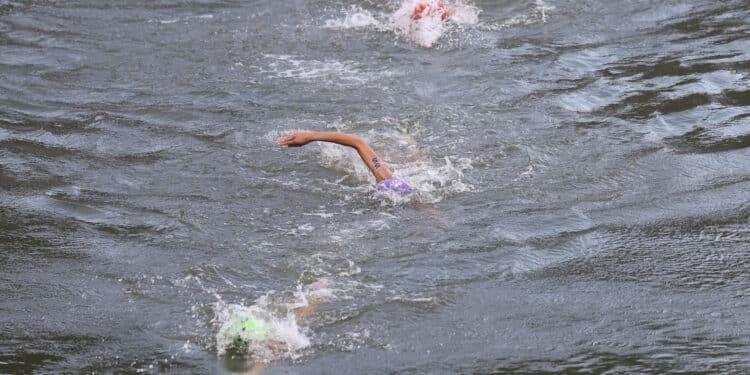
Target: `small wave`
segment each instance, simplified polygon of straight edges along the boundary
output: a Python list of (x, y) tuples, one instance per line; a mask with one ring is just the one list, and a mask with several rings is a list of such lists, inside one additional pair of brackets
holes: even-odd
[(214, 14), (201, 14), (203, 15), (198, 15), (182, 17), (166, 19), (162, 20), (149, 20), (149, 22), (157, 22), (160, 24), (172, 24), (182, 22), (187, 22), (193, 20), (209, 20), (214, 18)]
[(86, 190), (75, 186), (48, 191), (45, 195), (23, 198), (17, 202), (33, 211), (40, 212), (48, 216), (70, 219), (87, 224), (101, 231), (116, 234), (134, 234), (147, 232), (156, 233), (165, 233), (180, 228), (180, 223), (162, 212), (138, 207), (119, 207), (109, 204), (95, 202), (92, 197), (100, 192)]
[(549, 12), (555, 9), (554, 7), (548, 5), (542, 0), (535, 0), (534, 5), (529, 11), (519, 14), (498, 22), (485, 25), (480, 25), (480, 27), (495, 31), (514, 27), (530, 25), (540, 23), (546, 23), (549, 16)]
[(76, 126), (80, 127), (81, 131), (62, 133), (57, 129), (50, 128), (23, 132), (11, 131), (0, 128), (0, 145), (14, 153), (35, 155), (49, 158), (72, 157), (78, 154), (109, 159), (113, 158), (127, 162), (151, 162), (160, 158), (178, 146), (171, 144), (161, 143), (145, 134), (139, 134), (140, 139), (136, 139), (132, 132), (129, 138), (132, 142), (122, 142), (119, 132), (102, 131), (102, 129), (95, 126), (88, 126), (77, 123), (73, 123), (65, 128), (66, 130)]
[[(680, 82), (664, 90), (664, 97), (671, 100), (690, 95), (699, 94), (715, 95), (723, 93), (725, 90), (738, 89), (742, 89), (746, 87), (745, 75), (730, 71), (724, 70), (718, 70), (688, 77), (682, 77)], [(657, 79), (649, 81), (655, 86), (659, 84)]]

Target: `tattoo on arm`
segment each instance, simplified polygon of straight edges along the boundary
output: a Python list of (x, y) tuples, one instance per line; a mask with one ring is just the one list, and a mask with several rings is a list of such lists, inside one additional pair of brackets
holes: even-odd
[(372, 158), (372, 161), (376, 169), (379, 169), (381, 165), (377, 157), (373, 157), (375, 158)]

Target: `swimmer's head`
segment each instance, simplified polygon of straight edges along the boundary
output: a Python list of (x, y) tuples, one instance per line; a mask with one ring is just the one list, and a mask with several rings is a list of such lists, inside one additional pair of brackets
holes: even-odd
[(249, 318), (247, 319), (238, 319), (233, 322), (226, 333), (229, 338), (231, 337), (232, 347), (237, 348), (245, 347), (253, 343), (259, 343), (266, 340), (268, 331), (265, 321), (258, 319)]
[(384, 180), (378, 183), (376, 189), (381, 192), (393, 192), (403, 196), (411, 194), (413, 190), (406, 182), (397, 178), (390, 179)]

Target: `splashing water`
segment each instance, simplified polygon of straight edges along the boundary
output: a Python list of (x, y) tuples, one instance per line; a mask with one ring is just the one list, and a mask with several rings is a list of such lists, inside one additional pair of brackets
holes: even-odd
[[(417, 43), (422, 47), (429, 48), (443, 35), (449, 23), (474, 25), (478, 23), (479, 8), (459, 2), (453, 3), (445, 3), (435, 0), (428, 1), (410, 0), (402, 3), (401, 7), (392, 15), (392, 23), (398, 33), (407, 39)], [(415, 17), (417, 7), (425, 7), (430, 10), (419, 13), (419, 17)]]
[[(471, 186), (463, 181), (464, 172), (472, 169), (471, 159), (446, 156), (436, 160), (431, 159), (429, 149), (419, 146), (414, 136), (401, 130), (390, 129), (376, 131), (371, 129), (364, 137), (369, 144), (381, 155), (393, 173), (410, 184), (416, 193), (411, 196), (403, 196), (381, 192), (377, 194), (388, 198), (390, 202), (399, 204), (415, 200), (425, 203), (436, 203), (451, 195), (471, 190)], [(350, 177), (362, 184), (375, 184), (372, 174), (367, 168), (353, 149), (329, 143), (319, 143), (321, 163), (324, 167), (333, 168), (348, 173), (344, 179)], [(344, 132), (349, 125), (338, 122), (330, 126)]]
[[(257, 300), (255, 304), (249, 307), (237, 304), (229, 304), (219, 300), (215, 305), (215, 316), (212, 323), (219, 328), (215, 336), (218, 355), (225, 355), (228, 349), (232, 349), (235, 337), (233, 327), (237, 321), (252, 319), (264, 322), (266, 329), (266, 339), (260, 342), (250, 341), (247, 347), (239, 348), (246, 354), (251, 355), (256, 362), (267, 363), (284, 357), (295, 358), (299, 356), (299, 352), (310, 345), (310, 341), (299, 325), (292, 309), (296, 306), (307, 303), (304, 298), (297, 302), (279, 307), (287, 312), (280, 315), (274, 312), (275, 306), (269, 302), (269, 295), (265, 295)], [(277, 350), (283, 346), (284, 350)]]
[(451, 195), (471, 190), (472, 186), (462, 181), (463, 176), (465, 171), (472, 169), (471, 160), (467, 158), (459, 158), (455, 159), (447, 156), (443, 158), (444, 165), (438, 162), (426, 160), (401, 164), (394, 164), (394, 168), (398, 170), (402, 178), (410, 183), (412, 187), (416, 190), (419, 201), (426, 203), (436, 203)]
[(379, 29), (387, 29), (386, 25), (382, 24), (370, 11), (362, 9), (353, 5), (346, 13), (345, 19), (332, 19), (326, 20), (324, 27), (331, 29), (341, 29), (362, 28), (372, 26)]
[[(300, 284), (292, 294), (271, 291), (261, 297), (251, 306), (226, 303), (216, 294), (218, 301), (214, 304), (215, 315), (211, 322), (217, 329), (215, 338), (217, 351), (220, 356), (226, 355), (228, 350), (249, 355), (256, 363), (266, 363), (283, 358), (295, 359), (299, 357), (302, 349), (309, 347), (311, 343), (305, 328), (300, 326), (299, 321), (305, 319), (314, 312), (319, 303), (336, 299), (335, 289), (333, 289), (333, 282), (326, 278), (322, 278), (304, 287)], [(242, 332), (237, 328), (238, 323), (248, 320), (256, 321), (260, 332)], [(235, 346), (238, 337), (246, 344), (240, 347)], [(251, 336), (262, 337), (261, 339), (252, 339)]]
[(329, 84), (343, 86), (364, 84), (371, 80), (390, 75), (389, 72), (368, 71), (362, 70), (360, 64), (352, 61), (338, 61), (329, 59), (323, 60), (306, 59), (298, 56), (265, 54), (262, 56), (268, 61), (267, 66), (263, 67), (256, 66), (252, 67), (257, 73), (270, 79), (288, 79), (300, 81), (324, 81)]
[[(478, 23), (478, 17), (480, 10), (476, 7), (462, 1), (452, 2), (446, 2), (435, 0), (408, 0), (401, 3), (398, 9), (393, 14), (375, 14), (357, 7), (350, 8), (343, 19), (330, 19), (325, 21), (324, 27), (332, 29), (344, 29), (372, 27), (382, 31), (390, 31), (425, 48), (432, 47), (451, 25), (474, 25)], [(428, 9), (423, 12), (414, 11), (416, 9)], [(383, 18), (382, 22), (379, 18)]]

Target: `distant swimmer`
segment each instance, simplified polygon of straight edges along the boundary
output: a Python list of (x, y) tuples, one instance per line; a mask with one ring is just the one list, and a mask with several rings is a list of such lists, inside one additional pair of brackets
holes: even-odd
[(433, 17), (439, 15), (441, 20), (445, 21), (456, 12), (456, 9), (447, 7), (444, 3), (440, 2), (433, 3), (431, 2), (420, 2), (416, 4), (412, 14), (412, 19), (417, 20), (421, 19), (424, 17)]
[(402, 195), (407, 195), (413, 192), (413, 189), (404, 181), (394, 176), (382, 160), (362, 138), (350, 134), (330, 132), (299, 131), (278, 139), (276, 144), (291, 147), (300, 147), (314, 141), (318, 141), (329, 142), (351, 147), (356, 149), (364, 163), (368, 167), (375, 177), (376, 181), (376, 190), (384, 192), (392, 192)]
[(400, 7), (392, 14), (391, 19), (399, 34), (427, 49), (434, 45), (451, 25), (474, 25), (478, 23), (478, 17), (479, 9), (471, 5), (466, 4), (465, 0), (402, 0)]

